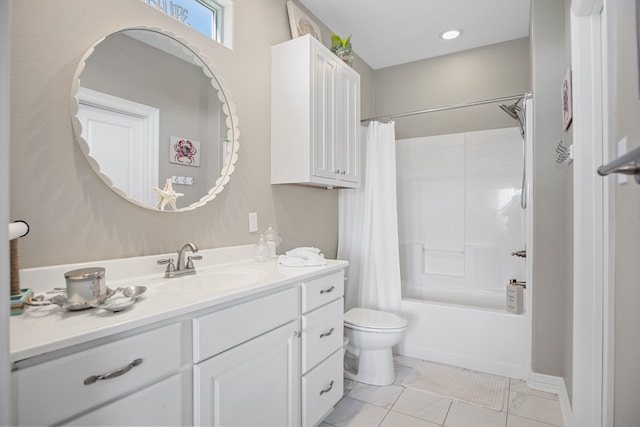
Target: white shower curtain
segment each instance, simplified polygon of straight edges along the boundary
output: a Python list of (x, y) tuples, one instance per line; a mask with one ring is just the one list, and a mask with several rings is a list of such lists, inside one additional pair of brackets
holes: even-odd
[(363, 128), (363, 144), (364, 158), (362, 184), (360, 189), (350, 189), (340, 190), (339, 199), (339, 231), (338, 258), (349, 261), (348, 279), (345, 295), (345, 306), (347, 310), (355, 306), (399, 313), (401, 297), (401, 278), (400, 274), (396, 194), (395, 122), (384, 124), (373, 120), (367, 128)]

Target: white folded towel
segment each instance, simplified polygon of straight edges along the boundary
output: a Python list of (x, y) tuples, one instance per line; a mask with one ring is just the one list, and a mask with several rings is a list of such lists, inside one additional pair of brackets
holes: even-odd
[(280, 255), (278, 259), (278, 263), (284, 266), (291, 267), (316, 266), (321, 266), (327, 264), (323, 254), (321, 254), (319, 249), (302, 247), (287, 251), (285, 255)]
[(310, 253), (319, 255), (321, 251), (317, 248), (311, 247), (299, 247), (294, 249), (293, 249), (284, 253), (288, 256), (301, 256), (305, 254)]

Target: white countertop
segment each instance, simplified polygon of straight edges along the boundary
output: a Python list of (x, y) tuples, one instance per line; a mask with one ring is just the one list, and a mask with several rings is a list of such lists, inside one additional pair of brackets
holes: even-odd
[[(21, 288), (32, 288), (37, 296), (56, 287), (65, 287), (64, 272), (90, 266), (101, 266), (106, 268), (106, 281), (109, 288), (138, 285), (146, 286), (147, 290), (139, 301), (127, 310), (115, 313), (97, 308), (79, 311), (68, 311), (57, 305), (39, 306), (29, 306), (23, 314), (10, 317), (10, 359), (14, 362), (92, 340), (144, 326), (241, 298), (272, 290), (320, 274), (332, 272), (347, 267), (347, 262), (328, 260), (324, 267), (285, 267), (278, 264), (276, 258), (261, 263), (252, 258), (254, 251), (253, 245), (203, 250), (198, 253), (204, 260), (196, 262), (197, 274), (178, 278), (164, 279), (164, 267), (156, 264), (156, 260), (170, 256), (175, 259), (177, 254), (172, 254), (117, 260), (112, 260), (21, 270)], [(255, 283), (233, 285), (234, 277), (256, 277)]]

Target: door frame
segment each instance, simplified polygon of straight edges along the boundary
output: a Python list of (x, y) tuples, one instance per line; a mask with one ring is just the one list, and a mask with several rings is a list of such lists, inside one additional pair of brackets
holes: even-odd
[[(77, 91), (78, 110), (84, 105), (108, 111), (141, 119), (143, 123), (143, 136), (142, 147), (143, 153), (139, 158), (143, 175), (142, 187), (148, 190), (159, 185), (159, 142), (160, 110), (157, 108), (86, 88), (81, 86)], [(140, 203), (146, 206), (153, 206), (156, 201), (156, 195), (151, 191), (144, 191)]]
[[(10, 152), (10, 63), (10, 23), (11, 9), (9, 0), (0, 0), (0, 137), (0, 150), (6, 154)], [(0, 361), (0, 389), (0, 425), (12, 425), (12, 409), (10, 359), (9, 323), (10, 307), (3, 298), (3, 304), (0, 304)], [(8, 288), (10, 283), (9, 264), (8, 226), (10, 213), (9, 204), (9, 196), (10, 186), (9, 181), (10, 155), (3, 155), (0, 159), (0, 243), (0, 281), (3, 285), (0, 294), (5, 296), (9, 294)]]
[(607, 109), (608, 93), (607, 52), (606, 12), (603, 0), (573, 0), (571, 4), (571, 60), (573, 77), (574, 146), (573, 192), (574, 206), (573, 311), (572, 415), (571, 426), (596, 427), (612, 425), (613, 319), (613, 281), (611, 277), (612, 217), (610, 213), (610, 189), (596, 173), (596, 168), (608, 161), (605, 138), (608, 133)]

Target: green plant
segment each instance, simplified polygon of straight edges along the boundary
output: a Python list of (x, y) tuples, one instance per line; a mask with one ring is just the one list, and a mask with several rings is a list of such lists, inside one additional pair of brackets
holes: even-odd
[(351, 40), (351, 35), (345, 39), (340, 38), (337, 34), (331, 33), (331, 38), (332, 42), (330, 50), (350, 66), (351, 66), (353, 59)]
[(335, 52), (335, 51), (340, 50), (351, 50), (352, 48), (351, 42), (350, 40), (352, 36), (353, 35), (351, 35), (345, 39), (343, 39), (339, 36), (333, 33), (331, 33), (331, 38), (332, 42), (331, 46), (331, 50)]

